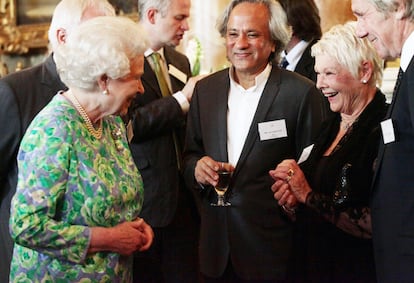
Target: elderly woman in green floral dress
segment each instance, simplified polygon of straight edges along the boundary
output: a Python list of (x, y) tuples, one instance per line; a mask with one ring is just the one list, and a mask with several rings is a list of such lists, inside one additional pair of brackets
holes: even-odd
[(59, 47), (54, 56), (61, 79), (70, 90), (59, 92), (52, 100), (35, 118), (23, 138), (18, 156), (19, 172), (17, 190), (12, 202), (10, 228), (15, 245), (10, 278), (10, 282), (130, 282), (132, 278), (132, 252), (147, 250), (152, 243), (153, 233), (151, 227), (138, 217), (142, 205), (143, 183), (129, 151), (126, 130), (120, 115), (125, 115), (133, 97), (144, 90), (141, 81), (144, 60), (143, 53), (147, 47), (144, 34), (137, 24), (126, 18), (110, 17), (97, 17), (82, 24), (66, 38), (66, 44)]

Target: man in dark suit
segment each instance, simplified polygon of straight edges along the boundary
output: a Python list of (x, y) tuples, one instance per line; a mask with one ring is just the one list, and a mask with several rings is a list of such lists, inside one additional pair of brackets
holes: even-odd
[(296, 72), (316, 82), (316, 74), (314, 70), (315, 59), (311, 55), (311, 48), (320, 38), (322, 34), (320, 23), (320, 18), (318, 8), (313, 0), (278, 0), (287, 14), (288, 22), (292, 29), (292, 36), (284, 51), (282, 51), (282, 64), (286, 62), (284, 67), (288, 70)]
[(146, 0), (138, 0), (138, 9), (140, 22), (149, 34), (150, 49), (145, 53), (144, 74), (141, 79), (145, 89), (143, 95), (138, 95), (130, 109), (130, 115), (132, 119), (133, 137), (130, 145), (133, 157), (142, 176), (144, 184), (144, 202), (141, 215), (153, 228), (155, 236), (152, 246), (147, 252), (136, 254), (134, 260), (134, 282), (197, 282), (197, 242), (199, 217), (192, 194), (185, 188), (180, 170), (186, 115), (197, 78), (191, 78), (190, 65), (187, 57), (175, 50), (174, 46), (178, 45), (184, 34), (188, 29), (188, 19), (190, 11), (190, 0), (166, 0), (162, 1)]
[(400, 70), (390, 107), (386, 118), (381, 124), (383, 139), (380, 145), (373, 182), (371, 208), (374, 251), (378, 282), (414, 282), (414, 175), (412, 171), (414, 167), (414, 1), (405, 0), (393, 1), (377, 0), (379, 1), (352, 0), (352, 9), (358, 21), (357, 28), (357, 35), (361, 37), (367, 37), (373, 44), (383, 59), (391, 59), (400, 58)]
[[(188, 117), (185, 154), (185, 178), (189, 186), (199, 191), (198, 197), (201, 205), (200, 258), (201, 271), (206, 282), (249, 282), (288, 282), (288, 270), (291, 253), (292, 225), (287, 213), (292, 213), (294, 202), (282, 208), (272, 199), (270, 170), (284, 158), (298, 159), (304, 148), (309, 146), (328, 110), (322, 96), (311, 81), (297, 74), (283, 70), (271, 64), (274, 55), (278, 56), (289, 38), (286, 16), (279, 4), (273, 0), (232, 0), (219, 21), (219, 31), (226, 41), (227, 57), (232, 65), (229, 69), (222, 70), (198, 82), (195, 89)], [(223, 168), (234, 169), (226, 199), (230, 206), (223, 207), (211, 206), (218, 198), (213, 188), (218, 182), (217, 170)]]
[[(0, 80), (0, 122), (2, 130), (0, 142), (0, 255), (0, 282), (8, 282), (13, 245), (9, 232), (10, 203), (17, 183), (17, 166), (16, 157), (21, 139), (32, 120), (37, 114), (51, 99), (58, 91), (66, 89), (65, 85), (60, 81), (53, 58), (53, 53), (42, 63), (29, 69), (8, 75)], [(114, 15), (114, 11), (111, 5), (105, 0), (62, 0), (55, 8), (49, 32), (49, 39), (53, 51), (60, 44), (64, 44), (68, 31), (76, 26), (81, 22), (94, 16), (107, 15)]]

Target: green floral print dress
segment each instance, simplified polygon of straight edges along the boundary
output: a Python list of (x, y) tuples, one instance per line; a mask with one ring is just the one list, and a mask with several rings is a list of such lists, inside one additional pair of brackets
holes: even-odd
[(103, 119), (103, 135), (99, 140), (90, 134), (83, 119), (72, 105), (61, 94), (57, 94), (52, 100), (34, 119), (22, 140), (18, 155), (18, 185), (12, 201), (10, 225), (11, 234), (15, 242), (14, 253), (11, 268), (10, 282), (130, 282), (132, 278), (132, 257), (110, 252), (87, 253), (91, 235), (90, 227), (111, 227), (123, 222), (136, 220), (142, 206), (143, 198), (143, 185), (141, 177), (135, 165), (128, 147), (125, 128), (120, 117), (108, 116)]

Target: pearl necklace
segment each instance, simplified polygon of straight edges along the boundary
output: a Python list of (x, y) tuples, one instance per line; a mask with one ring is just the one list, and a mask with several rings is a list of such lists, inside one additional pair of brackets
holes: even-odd
[(103, 128), (102, 123), (102, 119), (100, 119), (98, 129), (95, 129), (95, 128), (92, 123), (86, 112), (86, 111), (81, 105), (75, 95), (68, 91), (66, 94), (77, 110), (85, 121), (87, 130), (97, 139), (100, 139), (102, 136)]

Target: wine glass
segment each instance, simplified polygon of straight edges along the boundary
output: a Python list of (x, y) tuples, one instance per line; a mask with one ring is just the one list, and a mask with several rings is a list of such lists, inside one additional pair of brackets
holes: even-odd
[(217, 203), (211, 203), (211, 206), (228, 206), (232, 205), (228, 202), (227, 201), (226, 202), (224, 197), (229, 185), (232, 173), (232, 172), (228, 171), (223, 168), (221, 168), (217, 173), (219, 177), (218, 181), (215, 187), (214, 188), (216, 192), (218, 197), (217, 199)]

